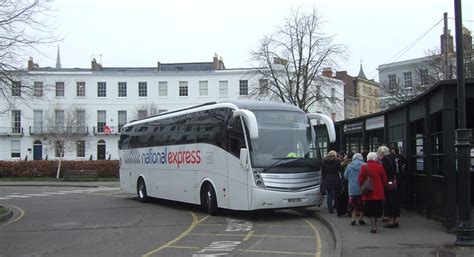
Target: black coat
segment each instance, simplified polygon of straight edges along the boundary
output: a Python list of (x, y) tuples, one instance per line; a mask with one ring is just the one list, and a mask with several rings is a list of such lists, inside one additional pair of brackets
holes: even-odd
[(341, 187), (340, 170), (341, 172), (341, 162), (339, 159), (332, 157), (327, 157), (323, 160), (322, 165), (322, 169), (321, 174), (325, 188), (328, 189), (338, 189), (338, 191)]

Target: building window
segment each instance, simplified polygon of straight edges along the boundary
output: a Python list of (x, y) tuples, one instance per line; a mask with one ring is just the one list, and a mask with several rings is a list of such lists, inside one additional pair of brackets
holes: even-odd
[(11, 140), (11, 158), (21, 158), (21, 141), (19, 140)]
[(81, 140), (77, 140), (79, 141), (76, 141), (76, 157), (85, 157), (85, 141)]
[(123, 111), (118, 111), (118, 132), (121, 132), (122, 128), (127, 122), (127, 111), (125, 110), (121, 110)]
[(391, 91), (395, 90), (396, 86), (396, 75), (394, 74), (390, 74), (389, 76), (388, 74), (389, 86), (389, 90)]
[(239, 80), (239, 95), (243, 96), (244, 95), (248, 95), (248, 80)]
[(57, 82), (56, 81), (55, 86), (56, 97), (64, 97), (65, 95), (65, 89), (64, 82)]
[(268, 85), (268, 79), (260, 79), (259, 82), (259, 94), (264, 95), (268, 95), (269, 90)]
[(166, 109), (159, 109), (158, 111), (158, 115), (159, 114), (169, 111)]
[(367, 100), (363, 99), (363, 111), (366, 112), (367, 110), (366, 101)]
[(55, 157), (64, 157), (64, 142), (59, 140), (55, 141)]
[(65, 115), (64, 110), (55, 110), (55, 132), (60, 133), (64, 132), (65, 124)]
[(125, 82), (118, 82), (118, 97), (127, 97), (127, 83)]
[(420, 72), (420, 81), (421, 85), (428, 85), (428, 70), (426, 69), (421, 69)]
[(208, 96), (208, 81), (199, 81), (199, 95), (202, 96)]
[(98, 82), (97, 85), (97, 96), (100, 97), (106, 97), (106, 82)]
[(76, 85), (76, 96), (79, 97), (85, 97), (85, 82), (77, 82)]
[(410, 72), (406, 72), (402, 74), (404, 75), (404, 82), (405, 88), (411, 88), (412, 86), (412, 73)]
[(98, 110), (97, 113), (97, 132), (100, 133), (104, 133), (106, 124), (106, 111), (104, 110)]
[(21, 133), (21, 110), (13, 110), (11, 111), (12, 117), (12, 133)]
[(138, 93), (139, 97), (147, 97), (147, 82), (139, 82), (138, 85)]
[(42, 97), (43, 95), (43, 82), (34, 82), (34, 86), (33, 95), (37, 97)]
[(179, 81), (179, 96), (188, 96), (188, 82), (186, 81)]
[(159, 96), (164, 97), (168, 96), (167, 95), (168, 90), (167, 86), (167, 82), (165, 81), (160, 81), (159, 84)]
[(33, 113), (33, 134), (42, 134), (43, 132), (43, 111), (41, 110), (34, 110)]
[(330, 100), (333, 104), (334, 103), (336, 98), (335, 93), (335, 88), (331, 88), (331, 96)]
[(138, 110), (138, 119), (143, 119), (147, 117), (147, 110)]
[(219, 96), (222, 97), (227, 97), (228, 95), (228, 81), (226, 80), (222, 81), (219, 81)]
[(85, 110), (76, 110), (76, 133), (83, 134), (87, 133), (86, 122)]
[(21, 82), (19, 81), (13, 81), (12, 84), (12, 96), (16, 96), (20, 97), (21, 95)]

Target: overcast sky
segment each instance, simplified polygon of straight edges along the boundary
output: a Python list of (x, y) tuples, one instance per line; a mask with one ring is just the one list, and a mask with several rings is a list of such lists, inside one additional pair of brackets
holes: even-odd
[[(227, 68), (251, 67), (249, 52), (257, 47), (259, 39), (274, 32), (291, 13), (292, 8), (311, 11), (314, 6), (325, 22), (324, 29), (328, 35), (334, 35), (336, 43), (345, 44), (349, 50), (349, 58), (341, 63), (338, 70), (347, 70), (350, 75), (358, 75), (361, 59), (367, 77), (378, 80), (377, 66), (381, 64), (424, 56), (429, 49), (439, 49), (439, 37), (442, 32), (443, 20), (443, 12), (448, 12), (450, 28), (454, 37), (454, 1), (426, 0), (237, 0), (50, 0), (56, 10), (54, 19), (59, 35), (64, 39), (59, 43), (63, 68), (77, 67), (88, 68), (93, 57), (102, 62), (104, 67), (153, 67), (159, 61), (163, 63), (178, 62), (211, 62), (215, 52), (222, 57)], [(34, 56), (35, 62), (43, 66), (55, 66), (57, 46), (43, 47), (44, 56)], [(464, 26), (472, 31), (474, 27), (474, 0), (462, 0)], [(421, 37), (420, 41), (399, 58), (393, 58)]]

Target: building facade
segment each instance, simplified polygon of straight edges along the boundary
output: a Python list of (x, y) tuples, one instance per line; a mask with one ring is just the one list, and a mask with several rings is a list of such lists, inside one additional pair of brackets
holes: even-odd
[[(156, 67), (142, 68), (113, 68), (103, 67), (93, 59), (90, 69), (76, 68), (61, 68), (59, 57), (55, 68), (41, 68), (30, 58), (27, 71), (20, 75), (9, 93), (12, 106), (0, 115), (1, 126), (0, 131), (0, 160), (31, 160), (58, 159), (63, 155), (64, 159), (83, 160), (118, 159), (118, 139), (122, 126), (129, 121), (177, 109), (209, 102), (252, 98), (249, 94), (252, 88), (264, 83), (255, 69), (244, 68), (238, 69), (226, 69), (221, 59), (214, 57), (213, 62), (191, 63), (158, 63)], [(342, 82), (333, 80), (334, 90), (342, 95)], [(2, 110), (7, 109), (6, 103), (2, 103)], [(311, 110), (318, 111), (317, 104)], [(319, 111), (328, 115), (332, 113)]]

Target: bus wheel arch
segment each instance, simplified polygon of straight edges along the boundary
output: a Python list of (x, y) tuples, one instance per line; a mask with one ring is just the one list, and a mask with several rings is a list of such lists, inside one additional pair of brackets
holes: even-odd
[(141, 202), (145, 202), (149, 201), (149, 197), (147, 193), (146, 185), (145, 180), (143, 176), (139, 176), (137, 180), (137, 192), (138, 200)]
[(212, 216), (216, 215), (218, 210), (217, 197), (216, 193), (215, 188), (211, 182), (209, 181), (204, 181), (201, 186), (200, 195), (201, 202), (201, 206)]

